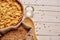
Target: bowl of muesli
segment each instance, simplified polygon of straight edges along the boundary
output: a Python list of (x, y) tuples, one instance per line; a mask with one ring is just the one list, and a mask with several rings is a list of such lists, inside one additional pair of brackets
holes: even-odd
[(7, 31), (13, 28), (17, 28), (21, 23), (23, 18), (23, 7), (20, 1), (16, 0), (0, 0), (0, 33), (5, 33), (5, 31)]

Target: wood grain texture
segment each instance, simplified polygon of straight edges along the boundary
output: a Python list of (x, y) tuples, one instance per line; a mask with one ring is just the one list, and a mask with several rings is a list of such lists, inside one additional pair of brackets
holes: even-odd
[(20, 0), (24, 7), (24, 11), (27, 6), (31, 6), (34, 7), (33, 19), (35, 24), (36, 32), (36, 33), (38, 40), (60, 40), (60, 0)]

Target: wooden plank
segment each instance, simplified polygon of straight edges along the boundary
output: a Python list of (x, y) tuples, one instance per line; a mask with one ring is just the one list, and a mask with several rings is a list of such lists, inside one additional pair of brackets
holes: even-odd
[(57, 36), (60, 35), (60, 30), (59, 32), (60, 28), (60, 23), (47, 23), (36, 21), (38, 22), (35, 22), (36, 34), (39, 35), (52, 35), (55, 36), (53, 35)]
[(37, 36), (38, 40), (60, 40), (60, 36)]
[(60, 36), (52, 36), (51, 35), (50, 40), (60, 40)]
[(60, 7), (56, 7), (48, 6), (41, 6), (29, 5), (23, 5), (25, 9), (27, 6), (31, 6), (34, 7), (34, 11), (47, 11), (56, 12), (60, 12)]
[[(33, 17), (34, 21), (38, 21), (37, 20), (39, 21), (48, 22), (60, 22), (60, 12), (44, 12), (40, 11), (36, 11), (33, 13)], [(38, 15), (38, 16), (37, 17), (37, 15)]]
[(24, 4), (37, 4), (42, 5), (40, 4), (47, 5), (58, 5), (59, 6), (60, 4), (60, 0), (27, 0), (29, 1), (25, 0), (19, 0)]
[(37, 40), (49, 40), (49, 36), (37, 36)]
[(34, 14), (39, 14), (41, 16), (47, 15), (48, 16), (58, 16), (59, 17), (60, 16), (60, 12), (52, 12), (46, 11), (48, 12), (44, 11), (43, 12), (41, 11), (34, 11)]
[[(60, 7), (56, 7), (46, 6), (32, 6), (36, 9), (34, 10), (43, 11), (49, 11), (56, 12), (60, 12)], [(39, 8), (39, 9), (38, 10), (38, 8)]]

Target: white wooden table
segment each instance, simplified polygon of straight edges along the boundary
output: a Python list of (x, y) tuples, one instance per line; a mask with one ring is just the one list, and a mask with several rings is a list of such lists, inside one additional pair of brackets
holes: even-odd
[(24, 7), (25, 8), (27, 6), (33, 6), (34, 8), (33, 19), (35, 24), (36, 32), (36, 33), (38, 40), (60, 40), (60, 0), (20, 0)]

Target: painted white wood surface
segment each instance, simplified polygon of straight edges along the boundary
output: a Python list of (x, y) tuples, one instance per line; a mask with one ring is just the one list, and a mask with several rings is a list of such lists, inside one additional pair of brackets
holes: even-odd
[(27, 5), (28, 6), (33, 6), (34, 8), (33, 19), (35, 24), (36, 32), (36, 33), (38, 40), (60, 40), (60, 0), (20, 0), (24, 7), (24, 11)]

